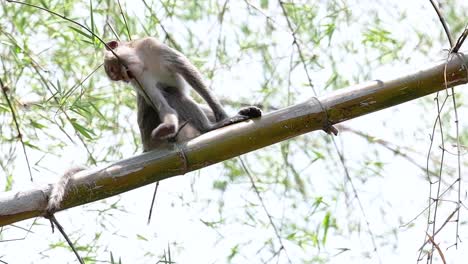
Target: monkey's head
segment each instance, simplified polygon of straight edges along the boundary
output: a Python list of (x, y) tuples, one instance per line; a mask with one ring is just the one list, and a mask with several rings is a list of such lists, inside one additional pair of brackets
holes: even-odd
[[(116, 81), (121, 81), (129, 82), (133, 77), (132, 73), (121, 63), (125, 63), (119, 55), (124, 53), (122, 52), (130, 52), (123, 50), (128, 46), (125, 42), (121, 42), (113, 40), (105, 44), (106, 49), (104, 59), (104, 65), (105, 71), (107, 75), (111, 80)], [(120, 57), (118, 58), (114, 55), (116, 54)]]

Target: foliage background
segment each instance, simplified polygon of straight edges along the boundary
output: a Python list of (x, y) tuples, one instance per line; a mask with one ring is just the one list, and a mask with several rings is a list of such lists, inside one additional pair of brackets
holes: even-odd
[[(344, 123), (339, 137), (334, 140), (320, 132), (308, 134), (255, 152), (242, 157), (265, 204), (265, 211), (240, 160), (233, 159), (188, 175), (167, 180), (161, 183), (152, 224), (145, 224), (153, 187), (149, 186), (112, 198), (58, 214), (60, 220), (89, 263), (109, 262), (111, 254), (124, 263), (153, 263), (169, 258), (178, 263), (341, 263), (390, 263), (416, 260), (425, 235), (427, 212), (411, 221), (427, 205), (429, 185), (426, 172), (426, 155), (437, 110), (432, 96)], [(127, 30), (117, 1), (98, 1), (29, 1), (66, 16), (86, 26), (105, 39), (113, 39), (115, 31), (121, 39), (148, 35), (155, 36), (183, 52), (201, 69), (210, 85), (233, 113), (243, 103), (259, 103), (267, 111), (298, 103), (317, 94), (322, 95), (352, 84), (367, 80), (393, 77), (418, 68), (428, 62), (443, 59), (447, 42), (435, 13), (428, 1), (293, 1), (174, 1), (121, 1), (129, 29)], [(0, 5), (0, 78), (9, 88), (8, 95), (18, 121), (34, 182), (51, 182), (73, 163), (92, 166), (124, 158), (141, 152), (136, 123), (134, 91), (125, 85), (108, 81), (102, 68), (102, 44), (83, 30), (43, 11), (3, 1)], [(51, 234), (47, 220), (37, 219), (4, 228), (1, 233), (0, 260), (10, 263), (28, 263), (73, 262), (74, 258), (59, 234)], [(22, 187), (30, 182), (28, 168), (11, 111), (4, 96), (0, 100), (0, 187), (5, 191)], [(463, 1), (442, 1), (442, 8), (452, 31), (456, 35), (465, 27), (468, 4)], [(450, 264), (466, 258), (465, 245), (448, 249), (455, 241), (455, 225), (450, 223), (438, 239)], [(449, 109), (442, 113), (448, 149), (453, 151), (453, 112)], [(443, 173), (445, 186), (455, 179), (456, 159), (448, 154)], [(449, 195), (438, 213), (444, 220), (454, 207)], [(430, 170), (437, 170), (441, 154), (435, 149), (428, 160)], [(463, 88), (457, 88), (460, 116), (466, 111)], [(461, 117), (460, 122), (462, 146), (467, 137), (466, 124)], [(468, 237), (464, 220), (458, 233), (462, 241)], [(32, 225), (33, 234), (23, 231)]]

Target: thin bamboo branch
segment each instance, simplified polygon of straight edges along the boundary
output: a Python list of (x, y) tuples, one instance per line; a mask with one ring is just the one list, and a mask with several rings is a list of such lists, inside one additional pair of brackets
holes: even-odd
[[(233, 125), (204, 134), (185, 143), (174, 145), (166, 149), (159, 149), (123, 160), (101, 167), (79, 172), (71, 181), (71, 190), (63, 202), (63, 209), (69, 208), (112, 196), (167, 178), (184, 174), (269, 145), (309, 132), (322, 129), (327, 123), (326, 116), (331, 125), (396, 105), (445, 89), (444, 80), (444, 61), (429, 68), (388, 81), (377, 80), (339, 90), (331, 95), (320, 98), (313, 98), (305, 102), (269, 113), (260, 118)], [(50, 190), (50, 184), (23, 190), (5, 192), (0, 194), (0, 226), (41, 215), (45, 208)], [(468, 83), (468, 55), (453, 55), (447, 64), (447, 86), (452, 87)], [(327, 113), (322, 111), (327, 108)]]

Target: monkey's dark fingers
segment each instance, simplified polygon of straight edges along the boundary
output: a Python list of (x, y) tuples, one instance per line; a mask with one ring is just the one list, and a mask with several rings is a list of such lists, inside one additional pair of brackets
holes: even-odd
[(246, 107), (240, 109), (242, 110), (239, 110), (238, 115), (241, 115), (246, 116), (252, 118), (256, 118), (262, 116), (262, 112), (261, 109), (255, 106), (248, 106)]

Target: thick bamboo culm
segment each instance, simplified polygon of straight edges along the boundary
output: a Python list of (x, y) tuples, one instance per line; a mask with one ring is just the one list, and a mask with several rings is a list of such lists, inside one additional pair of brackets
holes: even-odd
[[(159, 149), (100, 167), (80, 172), (72, 179), (70, 191), (63, 202), (62, 210), (119, 194), (166, 178), (184, 174), (275, 143), (309, 132), (322, 129), (329, 124), (335, 124), (415, 99), (445, 89), (444, 71), (446, 70), (447, 86), (454, 87), (468, 82), (468, 57), (464, 55), (452, 55), (449, 61), (439, 63), (426, 69), (387, 81), (377, 80), (338, 90), (334, 94), (318, 98), (313, 98), (305, 102), (269, 113), (260, 118), (233, 125), (207, 133), (187, 142), (175, 145), (168, 149)], [(18, 221), (42, 215), (46, 205), (51, 184), (23, 190), (14, 190), (0, 194), (0, 226), (11, 224)]]

